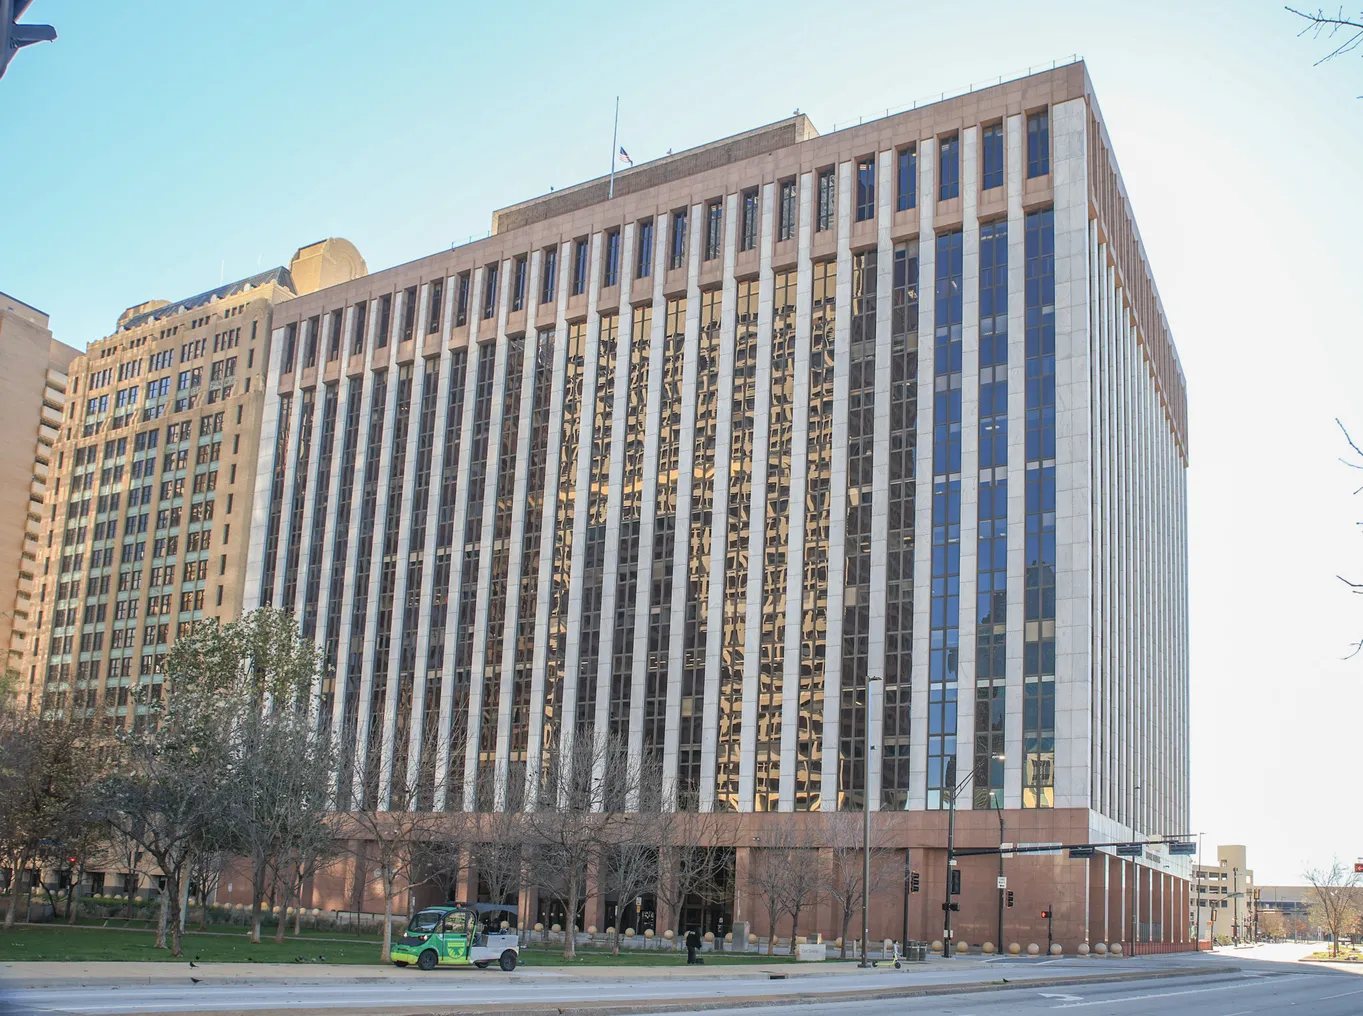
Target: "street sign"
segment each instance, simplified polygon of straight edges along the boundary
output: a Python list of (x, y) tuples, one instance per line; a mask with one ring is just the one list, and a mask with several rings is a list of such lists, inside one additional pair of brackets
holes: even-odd
[(1195, 842), (1188, 842), (1176, 842), (1168, 844), (1168, 851), (1171, 856), (1194, 856), (1197, 852)]
[(1003, 890), (1007, 888), (1007, 876), (997, 876), (996, 883), (998, 889)]
[(1119, 856), (1141, 857), (1143, 853), (1143, 845), (1139, 843), (1126, 843), (1117, 845), (1115, 852)]
[(1094, 847), (1090, 846), (1076, 846), (1069, 849), (1068, 855), (1070, 859), (1086, 859), (1094, 857), (1096, 852)]

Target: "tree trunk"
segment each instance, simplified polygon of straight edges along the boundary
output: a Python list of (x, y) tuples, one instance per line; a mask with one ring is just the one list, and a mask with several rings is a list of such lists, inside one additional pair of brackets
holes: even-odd
[(126, 907), (126, 916), (129, 921), (134, 917), (134, 901), (140, 877), (134, 865), (130, 870), (125, 881)]
[(384, 923), (381, 956), (381, 963), (391, 963), (391, 948), (393, 905), (393, 879), (386, 865), (383, 874), (383, 880), (385, 900)]
[(305, 879), (300, 871), (297, 886), (297, 902), (295, 910), (295, 926), (294, 933), (295, 937), (301, 937), (301, 928), (303, 907), (302, 906), (302, 896)]
[(188, 869), (181, 871), (177, 893), (177, 898), (179, 914), (175, 926), (179, 935), (183, 936), (188, 913), (188, 898), (189, 880)]
[(163, 891), (160, 895), (160, 904), (158, 912), (158, 920), (156, 936), (154, 947), (158, 949), (167, 948), (166, 934), (167, 930), (167, 911), (169, 898), (172, 894), (167, 875), (167, 891)]
[(800, 910), (796, 909), (792, 915), (792, 937), (790, 945), (790, 955), (794, 956), (797, 950), (798, 930), (798, 923)]
[(287, 913), (289, 908), (291, 896), (291, 883), (281, 878), (280, 885), (283, 894), (280, 903), (280, 912), (274, 940), (278, 944), (282, 944), (285, 938), (287, 921)]
[(265, 892), (265, 873), (266, 865), (263, 859), (257, 859), (253, 866), (252, 878), (251, 925), (248, 937), (252, 943), (261, 943), (262, 908), (263, 903), (262, 898)]
[(67, 923), (70, 925), (76, 925), (78, 920), (79, 894), (80, 883), (74, 880), (71, 885)]
[(4, 930), (12, 929), (16, 921), (20, 895), (21, 884), (24, 878), (29, 860), (29, 855), (22, 855), (11, 879), (10, 896), (10, 901), (4, 921)]
[(767, 949), (767, 955), (773, 956), (776, 938), (776, 913), (769, 909), (768, 913), (769, 917), (769, 929)]
[(579, 892), (577, 875), (575, 871), (570, 874), (570, 883), (568, 892), (564, 947), (563, 958), (568, 961), (574, 961), (576, 957), (575, 943), (576, 933), (576, 911)]
[(182, 894), (187, 891), (187, 881), (184, 870), (180, 869), (169, 882), (168, 889), (174, 890), (167, 894), (170, 911), (170, 948), (172, 957), (178, 958), (182, 955), (183, 913), (181, 906)]
[(840, 939), (841, 943), (840, 954), (840, 959), (846, 959), (847, 953), (847, 932), (851, 917), (851, 913), (844, 909), (842, 922)]

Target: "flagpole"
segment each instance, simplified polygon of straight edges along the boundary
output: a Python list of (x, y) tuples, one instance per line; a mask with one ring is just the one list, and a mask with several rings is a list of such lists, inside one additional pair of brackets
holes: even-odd
[(608, 199), (613, 199), (614, 191), (614, 183), (615, 167), (617, 159), (618, 127), (619, 97), (617, 95), (616, 99), (612, 146), (612, 150), (609, 188), (608, 195)]

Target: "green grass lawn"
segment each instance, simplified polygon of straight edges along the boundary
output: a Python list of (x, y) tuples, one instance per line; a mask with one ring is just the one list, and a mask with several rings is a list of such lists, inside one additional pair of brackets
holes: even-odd
[[(239, 962), (296, 963), (299, 957), (315, 963), (321, 955), (328, 964), (378, 964), (381, 945), (376, 937), (334, 938), (323, 939), (307, 935), (302, 939), (289, 938), (278, 946), (268, 934), (260, 944), (248, 942), (244, 934), (231, 934), (223, 924), (207, 935), (188, 930), (183, 938), (183, 958), (175, 961), (166, 950), (154, 949), (154, 930), (56, 925), (19, 925), (9, 932), (0, 934), (0, 962), (31, 961), (84, 961)], [(577, 959), (570, 964), (563, 959), (561, 947), (529, 947), (522, 950), (522, 962), (531, 966), (685, 966), (686, 951), (623, 949), (618, 957), (611, 954), (607, 945), (578, 948)], [(787, 955), (705, 953), (706, 965), (790, 963), (794, 959)]]
[[(0, 935), (0, 962), (29, 961), (173, 961), (169, 951), (154, 948), (154, 931), (46, 925), (21, 925)], [(244, 934), (234, 937), (218, 934), (202, 935), (189, 930), (183, 938), (183, 960), (194, 959), (206, 962), (246, 962), (293, 963), (297, 957), (312, 960), (324, 954), (327, 963), (358, 964), (379, 962), (378, 940), (330, 941), (287, 940), (279, 946), (271, 940), (257, 944), (247, 941)]]
[[(675, 966), (686, 964), (686, 952), (683, 948), (676, 951), (661, 949), (636, 950), (623, 948), (618, 956), (610, 954), (609, 947), (579, 947), (576, 960), (570, 963), (564, 960), (561, 948), (525, 948), (521, 950), (522, 962), (528, 965), (545, 966)], [(764, 954), (703, 953), (706, 965), (750, 965), (795, 962), (791, 956), (779, 954), (769, 958)]]

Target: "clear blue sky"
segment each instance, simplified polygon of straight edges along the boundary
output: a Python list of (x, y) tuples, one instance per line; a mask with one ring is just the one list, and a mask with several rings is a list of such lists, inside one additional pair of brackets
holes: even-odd
[(1354, 56), (1314, 69), (1326, 44), (1295, 38), (1299, 25), (1276, 4), (1254, 0), (1133, 4), (883, 3), (486, 4), (312, 0), (254, 4), (36, 0), (26, 20), (55, 23), (61, 39), (20, 52), (0, 85), (0, 288), (51, 313), (56, 336), (78, 347), (109, 332), (122, 308), (149, 298), (176, 299), (286, 261), (297, 246), (331, 234), (349, 237), (378, 269), (487, 233), (492, 209), (607, 170), (614, 95), (621, 94), (620, 141), (638, 162), (804, 110), (820, 128), (1078, 54), (1087, 60), (1189, 379), (1192, 447), (1193, 827), (1207, 842), (1245, 842), (1261, 882), (1296, 881), (1304, 866), (1363, 854), (1358, 745), (1363, 741), (1363, 660), (1340, 661), (1350, 639), (1363, 637), (1363, 615), (1334, 574), (1363, 575), (1360, 479), (1338, 464), (1337, 414), (1363, 436), (1363, 243), (1363, 61)]

